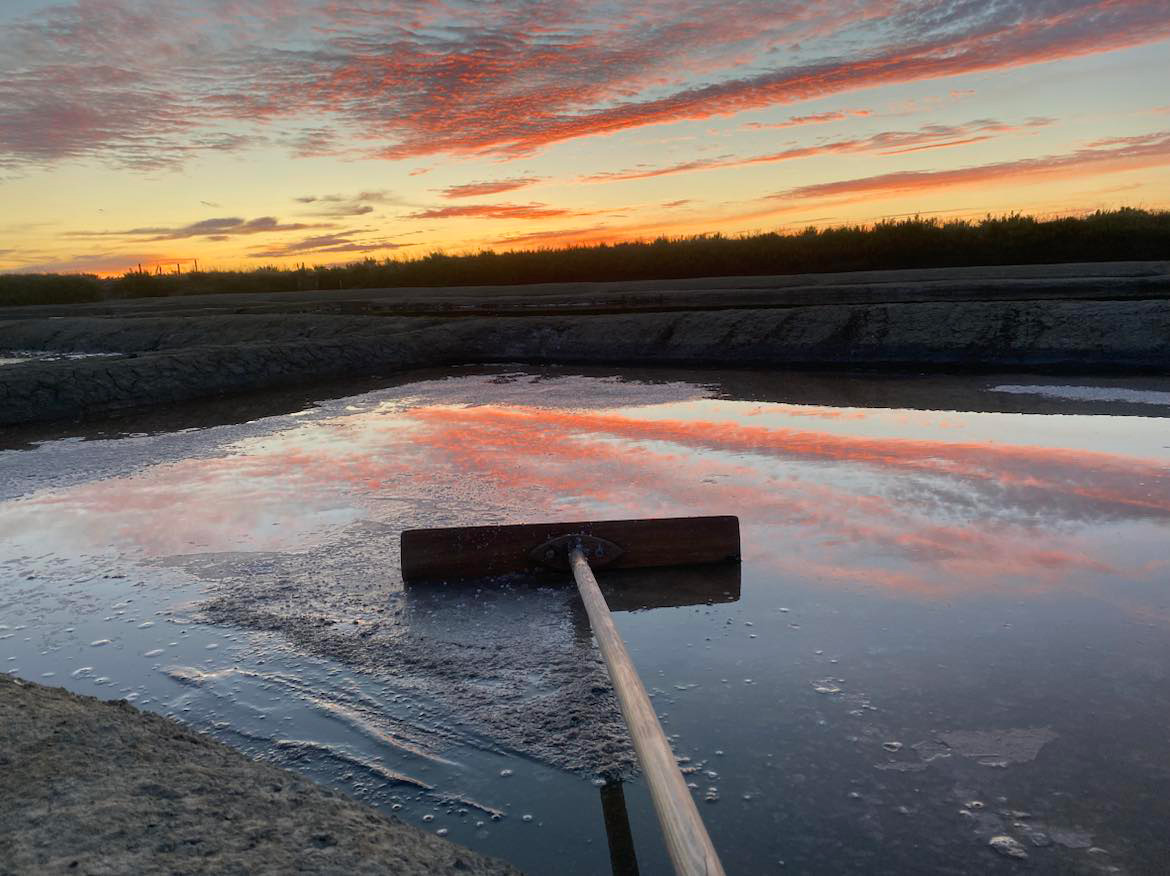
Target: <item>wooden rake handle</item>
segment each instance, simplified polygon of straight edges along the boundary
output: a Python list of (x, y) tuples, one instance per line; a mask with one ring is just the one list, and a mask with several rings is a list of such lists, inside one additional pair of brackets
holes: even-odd
[(615, 625), (586, 558), (578, 547), (569, 553), (570, 564), (593, 631), (604, 659), (640, 763), (645, 774), (670, 858), (678, 876), (723, 876), (724, 871), (651, 703)]

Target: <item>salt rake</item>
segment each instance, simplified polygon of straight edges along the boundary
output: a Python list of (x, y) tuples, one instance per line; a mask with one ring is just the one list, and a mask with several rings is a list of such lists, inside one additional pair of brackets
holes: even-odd
[(679, 876), (723, 875), (724, 871), (648, 696), (614, 624), (591, 568), (625, 569), (658, 566), (676, 566), (738, 561), (740, 555), (739, 522), (736, 516), (699, 517), (440, 528), (403, 531), (400, 541), (403, 582), (460, 582), (501, 576), (530, 575), (549, 570), (571, 570), (613, 685), (649, 789), (672, 863)]

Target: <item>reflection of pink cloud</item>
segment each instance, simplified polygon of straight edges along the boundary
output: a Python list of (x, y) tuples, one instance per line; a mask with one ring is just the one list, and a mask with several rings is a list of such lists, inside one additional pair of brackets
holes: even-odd
[[(875, 465), (896, 470), (914, 471), (982, 481), (993, 481), (1020, 488), (1033, 488), (1134, 509), (1170, 514), (1170, 473), (1157, 462), (1097, 452), (1021, 446), (841, 436), (791, 429), (778, 429), (717, 422), (655, 420), (643, 421), (612, 414), (560, 412), (521, 408), (430, 408), (412, 412), (412, 416), (427, 421), (450, 421), (468, 428), (479, 427), (483, 418), (510, 422), (516, 430), (537, 425), (612, 435), (633, 440), (657, 440), (722, 451), (753, 452), (797, 458), (819, 459)], [(1137, 481), (1146, 484), (1144, 496), (1131, 489)]]
[[(0, 508), (0, 530), (92, 543), (136, 547), (154, 556), (247, 548), (295, 549), (341, 522), (389, 513), (398, 526), (418, 525), (419, 509), (447, 502), (452, 523), (475, 511), (478, 496), (489, 495), (494, 520), (507, 513), (522, 519), (737, 513), (744, 519), (747, 559), (754, 567), (813, 582), (817, 580), (927, 599), (991, 592), (1030, 594), (1081, 586), (1102, 576), (1125, 575), (1137, 581), (1163, 574), (1165, 563), (1102, 556), (1066, 524), (1084, 519), (1116, 521), (1170, 517), (1170, 472), (1158, 462), (1114, 454), (1026, 446), (865, 437), (717, 421), (647, 420), (611, 412), (492, 406), (456, 407), (436, 405), (405, 409), (401, 414), (355, 413), (309, 424), (219, 458), (188, 459), (125, 478), (90, 483)], [(1027, 515), (1003, 515), (1022, 494), (1035, 499)], [(789, 413), (790, 406), (768, 406), (770, 412)], [(380, 513), (379, 498), (396, 500)]]
[[(1074, 539), (990, 520), (980, 524), (940, 525), (923, 519), (919, 508), (798, 478), (778, 480), (752, 464), (649, 449), (640, 441), (660, 442), (662, 436), (643, 434), (617, 444), (606, 414), (598, 417), (607, 424), (599, 430), (584, 425), (592, 417), (547, 417), (541, 422), (517, 420), (514, 410), (489, 407), (458, 409), (420, 408), (410, 414), (430, 427), (415, 437), (466, 478), (485, 480), (502, 493), (527, 489), (593, 501), (609, 515), (714, 513), (734, 509), (749, 526), (766, 525), (770, 537), (765, 545), (747, 543), (751, 562), (807, 579), (822, 578), (929, 598), (998, 589), (1017, 594), (1043, 592), (1066, 585), (1071, 573), (1117, 574), (1117, 568), (1079, 547)], [(808, 549), (818, 554), (810, 562)]]

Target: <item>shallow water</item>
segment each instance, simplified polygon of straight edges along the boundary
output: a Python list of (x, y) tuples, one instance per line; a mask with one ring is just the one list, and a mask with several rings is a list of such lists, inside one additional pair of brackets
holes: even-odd
[(560, 585), (403, 592), (397, 569), (397, 535), (403, 528), (522, 520), (735, 513), (741, 520), (745, 560), (738, 571), (623, 576), (609, 592), (619, 626), (683, 762), (728, 872), (918, 872), (1006, 872), (1023, 866), (991, 849), (991, 836), (1015, 836), (1039, 872), (1159, 872), (1170, 851), (1164, 828), (1170, 813), (1168, 530), (1170, 526), (1170, 433), (1165, 382), (1028, 379), (1019, 375), (885, 379), (730, 372), (579, 373), (571, 369), (463, 369), (247, 422), (87, 439), (79, 435), (0, 452), (0, 669), (104, 697), (124, 696), (380, 805), (398, 816), (538, 873), (605, 873), (610, 868), (599, 775), (621, 774), (641, 873), (668, 872), (646, 791), (636, 777), (587, 628), (570, 589)]

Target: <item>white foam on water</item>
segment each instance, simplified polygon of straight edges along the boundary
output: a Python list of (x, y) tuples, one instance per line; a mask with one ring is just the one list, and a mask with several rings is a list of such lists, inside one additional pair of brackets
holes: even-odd
[(1141, 390), (1118, 387), (1103, 387), (1068, 385), (1013, 385), (1005, 384), (991, 387), (989, 391), (1014, 394), (1033, 395), (1079, 401), (1121, 402), (1157, 405), (1170, 405), (1170, 391)]

